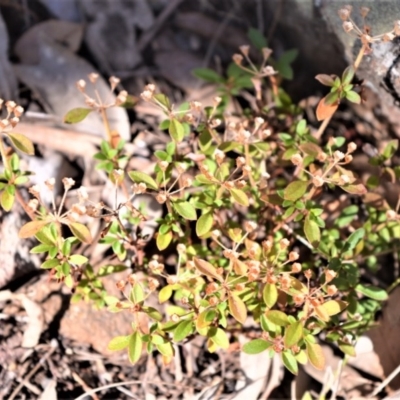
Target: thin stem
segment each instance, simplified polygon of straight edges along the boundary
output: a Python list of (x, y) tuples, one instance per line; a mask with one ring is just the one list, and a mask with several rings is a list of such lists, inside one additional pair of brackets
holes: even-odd
[(106, 132), (107, 140), (110, 144), (113, 148), (114, 147), (112, 141), (112, 135), (111, 130), (106, 112), (106, 110), (104, 106), (101, 106), (100, 109), (101, 114), (103, 122)]
[(365, 51), (367, 47), (364, 43), (360, 50), (354, 63), (354, 69), (357, 70), (360, 64), (365, 53)]
[(327, 118), (323, 121), (314, 137), (317, 139), (320, 139), (326, 128), (329, 123), (330, 122), (333, 115), (333, 114)]
[[(249, 148), (249, 144), (250, 143), (246, 142), (244, 148), (245, 146), (245, 152), (246, 166), (247, 164), (250, 168), (251, 166), (251, 162)], [(255, 183), (254, 179), (252, 175), (252, 171), (249, 172), (249, 176), (250, 182), (252, 187), (255, 188)]]
[(0, 138), (0, 152), (3, 163), (5, 169), (8, 170), (10, 169), (9, 163), (5, 152), (4, 144), (2, 138)]

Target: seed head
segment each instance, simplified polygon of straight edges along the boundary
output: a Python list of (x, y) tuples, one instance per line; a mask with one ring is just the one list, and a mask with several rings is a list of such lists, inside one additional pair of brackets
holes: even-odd
[(353, 156), (351, 155), (346, 155), (344, 159), (344, 161), (346, 164), (351, 162), (353, 160)]
[(76, 85), (79, 91), (84, 92), (85, 90), (86, 85), (86, 81), (82, 79), (78, 81), (77, 80)]
[(124, 290), (125, 286), (126, 288), (126, 283), (128, 283), (124, 280), (119, 280), (116, 284), (117, 289), (121, 291)]
[(117, 86), (120, 82), (120, 79), (114, 76), (111, 76), (109, 79), (110, 84), (112, 92), (113, 91), (114, 91)]
[(295, 273), (297, 273), (301, 272), (302, 268), (300, 263), (296, 262), (292, 264), (292, 266), (291, 271)]
[(294, 154), (291, 158), (291, 162), (295, 165), (297, 166), (302, 164), (303, 161), (303, 157), (299, 154)]
[(331, 296), (335, 295), (338, 291), (337, 287), (334, 285), (328, 285), (327, 290), (328, 295)]
[(181, 243), (177, 245), (177, 250), (179, 254), (185, 254), (186, 252), (186, 246), (183, 244)]
[(387, 219), (392, 221), (397, 220), (398, 216), (398, 215), (395, 211), (390, 209), (386, 211), (386, 215)]
[(95, 99), (88, 97), (86, 97), (85, 100), (85, 104), (89, 107), (93, 108), (96, 107), (97, 104)]
[(345, 21), (342, 26), (345, 32), (347, 33), (351, 32), (354, 28), (354, 27), (353, 23), (349, 21)]
[(202, 103), (197, 101), (194, 101), (190, 102), (190, 109), (193, 111), (201, 111), (202, 107)]
[(38, 209), (39, 203), (39, 202), (36, 198), (34, 199), (29, 200), (28, 204), (27, 205), (28, 208), (33, 212), (34, 212)]
[(166, 161), (160, 161), (159, 160), (158, 165), (161, 170), (161, 171), (165, 172), (169, 165), (170, 164)]
[(162, 192), (163, 193), (158, 193), (156, 197), (156, 199), (159, 204), (163, 204), (165, 203), (167, 199), (167, 195), (166, 194)]
[(236, 65), (241, 66), (243, 61), (243, 56), (240, 54), (234, 54), (232, 58)]
[(218, 164), (222, 164), (223, 160), (224, 162), (225, 157), (225, 153), (222, 151), (218, 149), (216, 149), (214, 153), (214, 156)]
[(236, 166), (240, 168), (241, 167), (246, 164), (246, 161), (244, 157), (238, 157), (236, 160)]
[(394, 40), (394, 38), (397, 36), (391, 32), (390, 32), (383, 34), (382, 41), (384, 42), (388, 42)]
[(71, 211), (76, 213), (77, 214), (81, 216), (86, 214), (86, 207), (84, 205), (77, 203), (76, 203), (72, 205), (71, 210)]
[(257, 229), (257, 223), (253, 221), (245, 221), (244, 224), (244, 228), (247, 233), (250, 233)]
[(78, 213), (74, 212), (70, 211), (72, 212), (69, 212), (67, 216), (68, 220), (72, 222), (76, 222), (79, 221), (79, 217), (80, 217)]
[(153, 97), (153, 92), (149, 90), (144, 90), (140, 95), (141, 98), (145, 101), (151, 101), (151, 100)]
[(249, 45), (243, 45), (239, 47), (240, 51), (242, 52), (244, 56), (248, 57), (249, 53), (250, 47)]
[(340, 161), (344, 159), (345, 155), (343, 152), (336, 150), (333, 155), (334, 157), (335, 162), (336, 162)]
[(89, 198), (89, 196), (85, 187), (83, 186), (81, 186), (77, 191), (79, 199), (79, 200), (83, 202)]
[(339, 17), (344, 21), (346, 21), (348, 20), (350, 16), (351, 10), (350, 10), (346, 8), (340, 8), (338, 12)]
[(366, 17), (370, 11), (370, 8), (364, 6), (360, 8), (360, 14), (363, 18), (367, 18)]
[(118, 95), (115, 101), (115, 105), (119, 106), (119, 105), (123, 104), (127, 101), (128, 95), (127, 91), (123, 90), (118, 94)]
[(333, 280), (336, 276), (337, 275), (335, 271), (327, 269), (325, 271), (325, 276), (326, 282), (329, 282)]
[(353, 153), (357, 148), (357, 147), (356, 143), (352, 142), (350, 142), (349, 144), (348, 142), (347, 149), (347, 153)]
[(222, 99), (221, 97), (217, 96), (213, 98), (213, 103), (214, 107), (216, 107), (221, 103)]
[(299, 258), (299, 254), (297, 252), (293, 251), (289, 253), (289, 261), (293, 262), (294, 261), (295, 261)]
[(29, 189), (29, 193), (31, 193), (35, 198), (39, 198), (40, 194), (40, 189), (39, 185), (34, 185)]
[(287, 248), (290, 244), (289, 240), (285, 238), (283, 239), (279, 242), (280, 249), (281, 248), (283, 250)]
[(278, 73), (278, 71), (274, 70), (275, 69), (271, 66), (265, 66), (262, 70), (262, 74), (265, 76), (270, 76), (274, 75)]
[(148, 286), (150, 291), (155, 291), (160, 284), (158, 280), (155, 278), (149, 277), (148, 280)]
[(18, 106), (15, 107), (13, 111), (14, 115), (19, 118), (23, 113), (24, 112), (24, 108), (18, 105)]
[(262, 52), (264, 60), (267, 60), (269, 58), (273, 51), (272, 50), (272, 49), (265, 47), (263, 49), (262, 47)]

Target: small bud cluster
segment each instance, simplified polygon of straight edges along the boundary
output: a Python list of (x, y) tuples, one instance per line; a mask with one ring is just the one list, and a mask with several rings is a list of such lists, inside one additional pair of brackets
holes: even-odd
[[(392, 30), (379, 35), (373, 36), (369, 36), (369, 28), (366, 26), (362, 29), (357, 25), (351, 17), (351, 14), (353, 7), (349, 5), (346, 5), (339, 9), (338, 14), (340, 18), (343, 22), (343, 30), (347, 33), (353, 32), (361, 41), (365, 46), (369, 53), (371, 51), (370, 44), (378, 42), (388, 42), (394, 40), (395, 36), (400, 36), (400, 20), (396, 20), (394, 23), (394, 26)], [(364, 21), (365, 17), (366, 18), (370, 11), (371, 10), (367, 7), (364, 6), (360, 8), (360, 14)]]
[(4, 102), (4, 100), (0, 98), (0, 111), (5, 108), (6, 112), (6, 116), (2, 120), (0, 117), (0, 131), (7, 131), (14, 128), (18, 123), (22, 114), (23, 114), (24, 110), (21, 106), (16, 104), (14, 101), (10, 101)]

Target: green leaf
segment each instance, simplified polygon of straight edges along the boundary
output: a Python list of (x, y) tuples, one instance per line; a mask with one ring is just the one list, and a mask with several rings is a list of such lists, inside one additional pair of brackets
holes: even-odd
[(204, 260), (194, 257), (193, 260), (195, 264), (196, 269), (205, 275), (215, 279), (221, 282), (223, 281), (223, 277), (219, 274), (217, 272), (216, 268), (210, 263)]
[(177, 213), (185, 219), (188, 220), (196, 220), (197, 216), (196, 211), (193, 205), (188, 202), (184, 201), (176, 201), (173, 203), (173, 207)]
[(359, 104), (361, 103), (361, 98), (359, 94), (354, 91), (351, 90), (351, 91), (346, 92), (345, 96), (347, 100), (348, 100), (354, 103)]
[(174, 141), (179, 143), (183, 140), (185, 132), (183, 125), (177, 119), (173, 118), (172, 118), (170, 122), (169, 129), (169, 133), (171, 137)]
[(288, 348), (293, 346), (299, 342), (303, 336), (303, 327), (301, 322), (299, 321), (296, 322), (292, 324), (286, 329), (284, 339), (285, 347), (289, 347)]
[(69, 260), (72, 264), (80, 266), (88, 262), (88, 258), (82, 255), (73, 255), (69, 257)]
[(88, 108), (74, 108), (67, 113), (64, 118), (64, 122), (68, 124), (72, 124), (80, 122), (84, 120), (93, 110), (94, 109)]
[(145, 298), (145, 295), (142, 287), (140, 283), (138, 282), (132, 286), (129, 297), (130, 301), (135, 304), (138, 304), (143, 302)]
[(147, 174), (142, 172), (136, 171), (129, 171), (128, 174), (132, 181), (136, 182), (137, 183), (145, 183), (147, 187), (154, 190), (158, 190), (158, 186), (154, 179)]
[(171, 285), (166, 285), (160, 290), (158, 295), (159, 301), (160, 305), (161, 304), (169, 300), (169, 299), (172, 295), (173, 291), (173, 289)]
[(245, 303), (238, 296), (234, 294), (229, 294), (228, 298), (228, 302), (229, 310), (232, 316), (239, 322), (243, 324), (244, 324), (245, 321), (247, 317), (247, 311)]
[(189, 320), (184, 320), (179, 323), (174, 332), (174, 334), (173, 338), (175, 342), (177, 342), (181, 341), (191, 334), (193, 331), (193, 321)]
[(243, 345), (242, 350), (244, 353), (249, 354), (258, 354), (268, 349), (272, 344), (269, 342), (263, 339), (255, 339)]
[(130, 335), (128, 352), (130, 363), (134, 364), (139, 360), (142, 352), (142, 347), (143, 343), (141, 335), (137, 330), (134, 334)]
[(168, 109), (170, 109), (171, 105), (169, 99), (166, 95), (162, 93), (158, 93), (153, 96), (158, 102)]
[(248, 31), (247, 36), (253, 46), (260, 50), (263, 48), (268, 47), (267, 39), (265, 37), (259, 30), (254, 28), (250, 28)]
[(322, 84), (326, 86), (332, 87), (334, 84), (334, 80), (332, 77), (332, 76), (324, 74), (319, 74), (314, 78), (317, 80)]
[(75, 237), (79, 239), (82, 243), (86, 243), (89, 244), (92, 242), (92, 238), (89, 229), (84, 225), (80, 223), (76, 222), (72, 222), (67, 225), (70, 227), (71, 231)]
[(308, 341), (306, 341), (306, 350), (308, 358), (311, 363), (316, 369), (323, 370), (325, 367), (325, 357), (323, 353), (322, 349), (320, 345), (316, 343), (311, 343)]
[(60, 261), (57, 259), (48, 259), (50, 260), (46, 260), (43, 264), (42, 262), (41, 268), (44, 269), (51, 269), (56, 267), (60, 265)]
[(289, 184), (284, 191), (284, 198), (285, 200), (296, 201), (299, 199), (306, 193), (308, 185), (308, 182), (304, 181), (294, 181)]
[(347, 307), (348, 303), (338, 300), (329, 300), (319, 306), (319, 308), (323, 308), (327, 315), (332, 316), (338, 314), (344, 310)]
[(22, 226), (18, 234), (19, 238), (28, 238), (37, 234), (44, 226), (48, 224), (48, 221), (42, 221), (34, 220), (36, 221), (31, 221)]
[(338, 341), (339, 349), (345, 354), (351, 356), (349, 357), (354, 357), (356, 356), (356, 352), (354, 346), (348, 343), (342, 341)]
[(297, 375), (298, 373), (298, 364), (296, 359), (290, 351), (283, 351), (282, 354), (282, 359), (283, 363), (285, 366), (292, 374)]
[(362, 184), (361, 183), (359, 184), (354, 184), (342, 185), (340, 186), (341, 188), (342, 189), (348, 193), (352, 194), (363, 195), (367, 193), (367, 191), (366, 187)]
[(375, 286), (358, 284), (355, 288), (356, 291), (372, 299), (379, 301), (385, 301), (388, 299), (388, 295), (386, 291), (383, 289), (379, 288)]
[(192, 71), (193, 75), (198, 78), (208, 82), (215, 83), (220, 83), (224, 82), (224, 79), (218, 73), (211, 69), (207, 68), (197, 68), (193, 70)]
[(339, 99), (339, 93), (338, 91), (334, 91), (325, 96), (324, 103), (331, 106), (337, 104)]
[(10, 211), (13, 205), (15, 200), (15, 196), (8, 191), (7, 188), (1, 194), (0, 201), (1, 207), (6, 211)]
[(270, 321), (276, 325), (281, 326), (287, 326), (289, 323), (288, 315), (281, 311), (277, 310), (271, 310), (266, 313), (266, 318)]
[(34, 155), (34, 147), (31, 141), (25, 136), (21, 134), (17, 133), (7, 133), (8, 136), (15, 147), (22, 152), (29, 155)]
[(313, 400), (313, 398), (310, 392), (308, 391), (306, 391), (303, 395), (301, 399), (302, 400)]
[(128, 347), (131, 336), (129, 335), (127, 336), (119, 336), (115, 337), (110, 341), (108, 345), (108, 349), (112, 351), (119, 351), (124, 349), (127, 347)]
[(386, 160), (390, 159), (395, 153), (397, 151), (399, 143), (399, 141), (400, 140), (396, 139), (388, 142), (388, 143), (385, 147), (382, 153), (382, 155), (385, 159)]
[(352, 233), (346, 241), (343, 250), (344, 252), (348, 252), (353, 250), (357, 245), (364, 237), (365, 235), (365, 230), (362, 228), (358, 229)]
[(320, 229), (317, 223), (313, 220), (308, 215), (305, 220), (304, 225), (304, 232), (307, 239), (311, 244), (314, 247), (318, 247), (321, 237)]
[(167, 342), (162, 344), (156, 345), (156, 346), (159, 352), (163, 355), (167, 357), (171, 357), (174, 353), (173, 347), (171, 343), (169, 342)]
[(342, 85), (349, 84), (353, 79), (355, 72), (354, 66), (350, 65), (343, 71), (341, 82), (342, 80)]
[(246, 206), (250, 205), (249, 204), (249, 200), (248, 197), (245, 192), (239, 189), (233, 188), (235, 189), (230, 189), (230, 193), (235, 201), (241, 205)]
[(264, 288), (263, 293), (263, 297), (264, 301), (268, 308), (272, 308), (275, 304), (277, 302), (278, 296), (278, 291), (276, 285), (267, 283)]
[(198, 315), (196, 322), (196, 328), (198, 329), (202, 329), (208, 327), (212, 323), (216, 316), (216, 314), (215, 310), (212, 310), (208, 309), (203, 311)]
[(161, 251), (167, 248), (171, 242), (173, 238), (173, 235), (171, 231), (168, 231), (168, 232), (164, 234), (158, 233), (156, 241), (157, 247), (160, 251)]
[(220, 328), (211, 328), (209, 332), (208, 337), (218, 346), (223, 349), (228, 349), (229, 347), (229, 339), (225, 331)]
[(201, 237), (205, 235), (212, 229), (213, 223), (213, 216), (212, 212), (207, 212), (200, 216), (196, 223), (196, 233), (198, 237)]

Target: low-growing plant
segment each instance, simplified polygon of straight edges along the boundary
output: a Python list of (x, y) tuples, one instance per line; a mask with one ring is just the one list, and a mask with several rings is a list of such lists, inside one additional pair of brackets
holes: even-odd
[[(323, 126), (314, 133), (297, 107), (279, 86), (278, 71), (267, 63), (271, 50), (263, 47), (261, 66), (250, 59), (248, 46), (241, 46), (241, 53), (233, 56), (235, 67), (228, 67), (228, 82), (219, 76), (214, 82), (228, 86), (231, 78), (244, 79), (222, 94), (237, 97), (252, 84), (257, 106), (232, 114), (224, 113), (229, 99), (216, 98), (210, 107), (195, 101), (177, 106), (152, 84), (146, 86), (140, 97), (158, 107), (166, 116), (159, 129), (167, 131), (171, 139), (164, 149), (154, 151), (154, 174), (129, 169), (124, 143), (109, 127), (106, 113), (109, 107), (125, 105), (130, 98), (125, 91), (119, 92), (113, 104), (104, 104), (86, 94), (86, 80), (76, 83), (89, 108), (72, 109), (65, 117), (67, 123), (79, 122), (91, 112), (99, 112), (104, 122), (106, 137), (96, 155), (97, 167), (105, 172), (123, 201), (115, 205), (91, 202), (84, 186), (76, 190), (78, 201), (66, 210), (65, 201), (75, 182), (70, 178), (63, 178), (64, 193), (59, 204), (54, 197), (50, 205), (44, 203), (42, 189), (54, 193), (55, 179), (45, 181), (46, 190), (36, 186), (28, 188), (32, 198), (26, 202), (23, 193), (31, 172), (21, 170), (19, 153), (34, 154), (34, 147), (28, 139), (14, 130), (24, 110), (10, 100), (3, 105), (6, 114), (0, 122), (1, 134), (0, 147), (3, 169), (0, 176), (1, 208), (10, 211), (16, 198), (32, 219), (20, 229), (20, 238), (36, 237), (39, 243), (30, 252), (43, 255), (42, 268), (74, 290), (73, 301), (89, 300), (114, 312), (132, 313), (132, 330), (128, 335), (114, 338), (108, 346), (113, 350), (127, 349), (131, 363), (138, 362), (144, 347), (148, 353), (158, 350), (167, 364), (175, 353), (174, 343), (187, 342), (197, 335), (205, 337), (209, 352), (228, 348), (240, 332), (250, 339), (241, 350), (252, 355), (264, 351), (269, 358), (279, 353), (287, 369), (296, 375), (299, 364), (309, 363), (322, 370), (325, 362), (318, 338), (336, 343), (345, 355), (355, 355), (354, 343), (374, 322), (375, 313), (387, 297), (386, 289), (371, 285), (362, 273), (362, 268), (377, 269), (378, 255), (393, 251), (393, 240), (400, 237), (398, 206), (393, 210), (375, 190), (380, 176), (371, 175), (366, 183), (361, 182), (350, 168), (357, 145), (340, 136), (324, 138), (323, 133), (327, 123), (343, 99), (359, 103), (361, 99), (352, 82), (362, 57), (375, 39), (361, 32), (362, 48), (356, 63), (346, 69), (341, 77), (318, 75), (317, 79), (332, 89), (321, 101), (316, 112)], [(140, 227), (147, 221), (146, 210), (133, 207), (133, 197), (144, 193), (153, 196), (165, 209), (153, 241), (140, 235)], [(111, 247), (119, 262), (94, 268), (80, 243), (91, 243), (94, 237)], [(380, 170), (398, 180), (399, 168), (390, 164), (399, 142), (392, 141), (370, 162)], [(112, 296), (104, 289), (103, 280), (112, 273), (129, 270), (127, 277), (116, 284), (122, 296)], [(93, 236), (83, 222), (89, 217), (102, 219), (102, 230)], [(338, 13), (347, 23), (352, 23), (349, 6)], [(173, 267), (166, 265), (167, 250), (176, 256)], [(150, 296), (156, 296), (161, 307), (151, 307)], [(114, 91), (120, 81), (112, 76), (111, 87)], [(88, 81), (94, 85), (99, 76), (91, 74)], [(207, 78), (205, 70), (197, 74)]]

